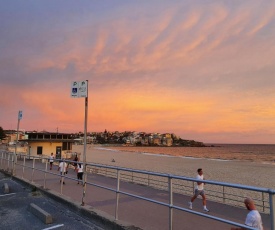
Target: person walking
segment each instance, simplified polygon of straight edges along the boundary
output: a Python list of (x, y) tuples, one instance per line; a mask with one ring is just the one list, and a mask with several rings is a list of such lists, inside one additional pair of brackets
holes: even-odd
[[(67, 172), (67, 164), (64, 160), (63, 158), (62, 160), (59, 164), (58, 171), (59, 171), (61, 176), (60, 183), (62, 182), (62, 176), (64, 176)], [(63, 184), (65, 184), (64, 179), (63, 180)]]
[(50, 170), (52, 170), (52, 166), (54, 161), (54, 157), (52, 152), (49, 158), (50, 166)]
[(83, 185), (83, 165), (80, 163), (78, 163), (76, 169), (78, 182), (78, 185), (80, 180)]
[[(245, 224), (246, 225), (250, 227), (256, 228), (258, 230), (263, 230), (263, 226), (261, 217), (260, 213), (256, 210), (256, 207), (253, 200), (250, 198), (246, 198), (244, 201), (244, 203), (246, 207), (249, 212), (246, 217)], [(231, 230), (244, 230), (247, 228), (231, 228)]]
[(78, 157), (76, 152), (75, 155), (73, 166), (75, 167), (75, 170), (77, 170), (77, 167)]
[[(189, 204), (189, 208), (192, 209), (192, 205), (194, 200), (200, 195), (202, 198), (203, 206), (203, 210), (204, 212), (208, 212), (210, 211), (206, 206), (206, 198), (204, 189), (204, 185), (205, 183), (198, 181), (197, 182), (193, 197), (192, 197), (190, 202), (187, 204)], [(204, 180), (203, 172), (201, 168), (200, 167), (197, 171), (198, 175), (196, 177), (197, 180)]]

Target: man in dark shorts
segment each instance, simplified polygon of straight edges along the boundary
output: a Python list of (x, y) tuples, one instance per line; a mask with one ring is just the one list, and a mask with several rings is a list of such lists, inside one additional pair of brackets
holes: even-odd
[(52, 170), (52, 166), (54, 161), (54, 157), (52, 152), (49, 159), (50, 165), (50, 170)]

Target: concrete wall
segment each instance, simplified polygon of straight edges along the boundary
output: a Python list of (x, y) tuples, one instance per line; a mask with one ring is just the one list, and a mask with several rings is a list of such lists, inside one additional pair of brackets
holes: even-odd
[[(62, 150), (62, 142), (31, 142), (29, 143), (30, 147), (29, 152), (26, 154), (30, 154), (30, 156), (37, 156), (37, 147), (41, 146), (42, 148), (42, 155), (45, 156), (50, 156), (51, 152), (53, 152), (54, 157), (56, 154), (56, 147), (60, 147)], [(66, 153), (69, 151), (67, 150), (63, 151), (62, 152), (62, 157), (66, 157)]]

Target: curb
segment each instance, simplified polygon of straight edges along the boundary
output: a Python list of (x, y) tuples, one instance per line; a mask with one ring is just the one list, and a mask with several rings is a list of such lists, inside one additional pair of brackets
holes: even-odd
[(53, 222), (51, 214), (50, 214), (33, 203), (32, 202), (29, 206), (29, 211), (34, 215), (40, 219), (43, 223), (47, 224), (51, 224)]
[(9, 193), (10, 189), (9, 191), (9, 187), (7, 183), (4, 183), (3, 188), (4, 188), (4, 192), (5, 194)]

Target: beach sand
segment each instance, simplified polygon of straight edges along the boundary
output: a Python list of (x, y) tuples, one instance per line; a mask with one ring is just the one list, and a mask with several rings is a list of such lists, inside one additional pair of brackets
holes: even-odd
[[(107, 147), (92, 145), (87, 145), (87, 162), (137, 169), (142, 170), (158, 172), (190, 177), (194, 178), (197, 174), (196, 172), (197, 168), (203, 168), (205, 179), (215, 181), (233, 183), (259, 187), (270, 188), (275, 189), (275, 181), (272, 177), (275, 173), (275, 167), (272, 156), (268, 159), (260, 159), (256, 156), (252, 156), (246, 157), (240, 154), (233, 155), (233, 153), (226, 156), (221, 156), (221, 153), (215, 152), (215, 148), (211, 148), (211, 154), (203, 155), (203, 149), (197, 147), (198, 151), (190, 156), (190, 152), (187, 147), (185, 155), (183, 151), (176, 148), (142, 147)], [(83, 153), (84, 146), (73, 146), (73, 151)], [(116, 162), (111, 162), (113, 158)]]

